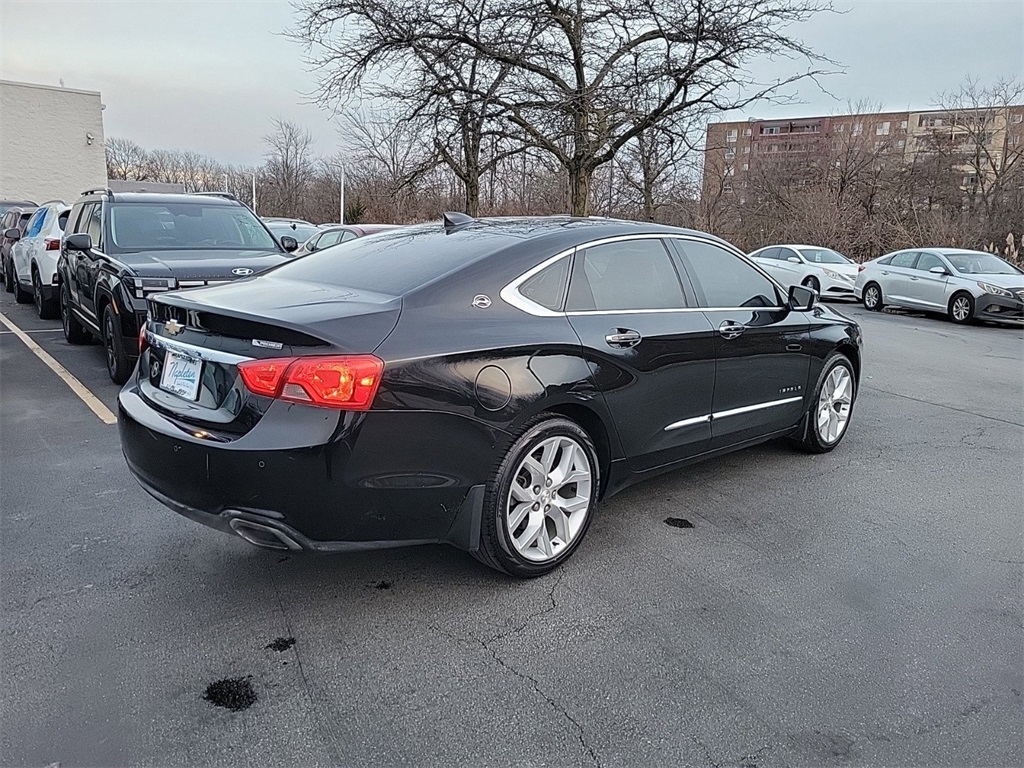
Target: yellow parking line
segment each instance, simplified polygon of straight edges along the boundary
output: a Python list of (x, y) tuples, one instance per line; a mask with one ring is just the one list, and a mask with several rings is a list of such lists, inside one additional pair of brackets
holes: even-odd
[(89, 390), (74, 376), (50, 355), (32, 340), (30, 336), (16, 325), (1, 312), (0, 321), (13, 333), (46, 365), (59, 376), (80, 399), (91, 409), (102, 422), (109, 425), (116, 424), (117, 419), (114, 413), (109, 409)]

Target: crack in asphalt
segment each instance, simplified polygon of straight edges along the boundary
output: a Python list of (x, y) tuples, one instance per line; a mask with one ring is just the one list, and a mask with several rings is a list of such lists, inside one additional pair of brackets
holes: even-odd
[(588, 743), (585, 730), (580, 722), (564, 707), (542, 689), (538, 680), (504, 660), (492, 646), (496, 642), (524, 631), (532, 621), (553, 611), (557, 608), (555, 593), (566, 573), (562, 568), (557, 579), (547, 594), (550, 605), (544, 609), (529, 615), (522, 623), (511, 629), (486, 639), (469, 632), (464, 637), (453, 634), (431, 624), (430, 629), (457, 642), (472, 642), (478, 645), (490, 655), (497, 664), (521, 680), (528, 683), (530, 688), (560, 715), (574, 727), (579, 743), (594, 765), (600, 768), (601, 762), (596, 750)]
[(1024, 427), (1024, 423), (1021, 423), (1010, 420), (978, 413), (969, 410), (958, 408), (954, 406), (939, 403), (868, 385), (862, 385), (862, 389), (866, 389), (893, 396), (936, 407), (954, 411), (960, 413), (1014, 426)]

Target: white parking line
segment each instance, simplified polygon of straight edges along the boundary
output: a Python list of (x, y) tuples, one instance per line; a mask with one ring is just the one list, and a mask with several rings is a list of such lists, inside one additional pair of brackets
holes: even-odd
[(59, 376), (69, 387), (97, 416), (104, 423), (110, 425), (118, 423), (114, 413), (109, 409), (89, 390), (74, 376), (50, 355), (31, 339), (27, 332), (21, 329), (2, 313), (0, 313), (0, 321), (30, 349), (39, 359)]
[[(37, 329), (35, 330), (23, 330), (22, 332), (26, 334), (58, 333), (62, 333), (62, 329)], [(16, 335), (14, 331), (6, 330), (0, 330), (0, 335)]]

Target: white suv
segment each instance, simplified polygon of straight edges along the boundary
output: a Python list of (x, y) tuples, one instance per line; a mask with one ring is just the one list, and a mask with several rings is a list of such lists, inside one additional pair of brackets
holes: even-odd
[(62, 201), (50, 201), (39, 206), (27, 224), (24, 235), (15, 242), (11, 251), (15, 282), (14, 286), (17, 302), (24, 303), (34, 299), (39, 316), (46, 319), (58, 317), (58, 308), (57, 260), (60, 255), (60, 243), (69, 215), (70, 207)]

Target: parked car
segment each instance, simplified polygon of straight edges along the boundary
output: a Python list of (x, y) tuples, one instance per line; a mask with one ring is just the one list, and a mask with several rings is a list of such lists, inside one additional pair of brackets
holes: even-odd
[(303, 219), (287, 217), (262, 217), (262, 220), (266, 223), (291, 223), (314, 226), (313, 223)]
[[(303, 243), (320, 231), (319, 228), (312, 224), (293, 221), (284, 221), (264, 220), (267, 227), (271, 232), (279, 241), (284, 237), (289, 237), (293, 239), (298, 243)], [(297, 247), (289, 250), (293, 252), (297, 249)]]
[(853, 288), (857, 273), (857, 264), (841, 254), (831, 249), (817, 246), (799, 245), (779, 245), (762, 248), (750, 254), (751, 258), (785, 286), (802, 285), (818, 292), (823, 298), (834, 297), (854, 298)]
[(175, 512), (263, 547), (331, 552), (442, 541), (468, 550), (490, 567), (524, 578), (546, 573), (565, 561), (583, 540), (597, 502), (631, 484), (686, 464), (777, 437), (792, 437), (809, 452), (829, 452), (842, 440), (852, 415), (862, 360), (861, 330), (800, 285), (786, 291), (735, 248), (711, 235), (654, 224), (566, 217), (481, 220), (449, 213), (443, 223), (398, 229), (296, 259), (256, 278), (187, 292), (153, 294), (138, 372), (119, 395), (119, 430), (128, 466), (145, 489)]
[(856, 280), (855, 293), (868, 310), (880, 310), (887, 305), (944, 313), (954, 322), (962, 324), (977, 319), (1000, 321), (1024, 321), (1024, 271), (991, 253), (951, 248), (925, 248), (901, 250), (863, 264)]
[[(110, 377), (117, 383), (125, 383), (138, 356), (140, 329), (146, 317), (146, 299), (157, 293), (227, 281), (254, 274), (286, 261), (289, 256), (250, 209), (229, 195), (217, 193), (184, 194), (170, 193), (113, 193), (108, 190), (88, 190), (72, 207), (58, 262), (61, 314), (65, 337), (72, 344), (86, 343), (91, 334), (102, 341)], [(283, 238), (293, 248), (298, 247), (294, 240)]]
[(34, 202), (25, 200), (0, 200), (0, 218), (12, 208), (16, 207), (28, 209), (34, 209), (38, 205)]
[[(11, 259), (11, 248), (24, 233), (29, 220), (36, 208), (35, 204), (23, 206), (13, 206), (7, 209), (0, 218), (0, 264), (2, 268), (5, 290), (10, 293), (15, 291), (16, 281), (14, 275), (14, 269)], [(31, 297), (23, 297), (22, 302), (27, 303)]]
[(39, 317), (46, 319), (57, 317), (59, 308), (58, 297), (57, 263), (60, 252), (60, 243), (71, 208), (61, 200), (43, 202), (30, 218), (23, 236), (14, 243), (11, 252), (11, 261), (15, 278), (16, 299), (20, 302), (34, 300)]
[(296, 257), (303, 255), (364, 236), (397, 228), (400, 225), (380, 224), (362, 224), (360, 225), (338, 225), (328, 228), (320, 227), (321, 231), (308, 238), (295, 252)]

